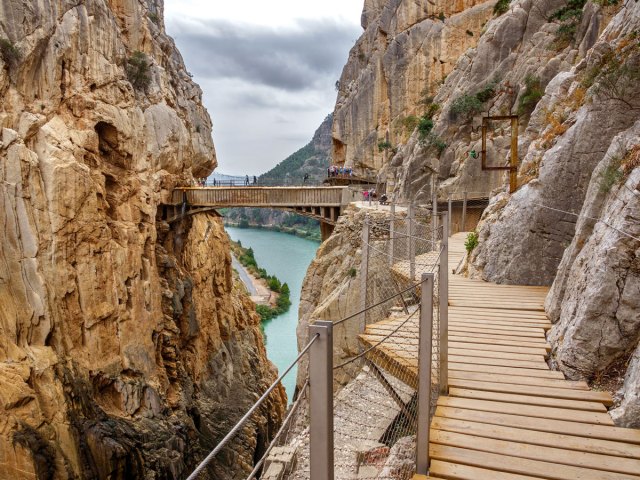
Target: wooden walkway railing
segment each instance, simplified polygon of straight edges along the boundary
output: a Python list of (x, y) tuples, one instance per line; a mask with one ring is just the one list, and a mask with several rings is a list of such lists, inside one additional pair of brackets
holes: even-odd
[(202, 207), (268, 207), (272, 208), (283, 207), (341, 207), (352, 201), (349, 195), (345, 196), (350, 190), (344, 187), (249, 187), (199, 187), (178, 189), (173, 192), (172, 203), (180, 204), (185, 200), (190, 205)]
[[(575, 480), (581, 479), (602, 480), (640, 479), (640, 430), (615, 427), (606, 409), (613, 403), (607, 392), (592, 391), (585, 382), (566, 380), (561, 372), (550, 370), (545, 360), (551, 350), (544, 334), (552, 327), (542, 307), (548, 288), (499, 285), (450, 275), (449, 300), (449, 396), (440, 396), (431, 425), (429, 454), (431, 460), (429, 477), (419, 476), (414, 478), (510, 480), (540, 479)], [(375, 363), (401, 365), (411, 385), (416, 385), (418, 334), (399, 338), (371, 356)], [(390, 331), (398, 318), (369, 325), (360, 339), (368, 347)], [(450, 239), (450, 268), (455, 267), (464, 253), (465, 232)], [(394, 274), (405, 271), (399, 267)]]

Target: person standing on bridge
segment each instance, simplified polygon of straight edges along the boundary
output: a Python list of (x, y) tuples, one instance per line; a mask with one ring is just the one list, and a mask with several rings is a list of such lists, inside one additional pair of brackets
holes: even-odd
[(253, 185), (257, 185), (257, 178), (254, 174), (253, 179)]
[(306, 183), (309, 179), (309, 174), (307, 173), (305, 173), (303, 179), (303, 183), (306, 184)]
[(249, 184), (249, 177), (247, 174), (245, 177), (245, 186), (248, 186)]

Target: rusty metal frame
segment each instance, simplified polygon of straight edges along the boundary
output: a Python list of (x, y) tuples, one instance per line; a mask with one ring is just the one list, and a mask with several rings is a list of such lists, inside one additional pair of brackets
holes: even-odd
[[(518, 115), (508, 115), (504, 116), (487, 116), (482, 118), (482, 137), (481, 166), (482, 170), (487, 170), (491, 171), (500, 170), (506, 170), (510, 171), (510, 193), (514, 193), (517, 188), (518, 151)], [(511, 154), (510, 165), (506, 166), (487, 166), (487, 155), (486, 144), (489, 122), (494, 121), (503, 121), (506, 120), (511, 120)]]

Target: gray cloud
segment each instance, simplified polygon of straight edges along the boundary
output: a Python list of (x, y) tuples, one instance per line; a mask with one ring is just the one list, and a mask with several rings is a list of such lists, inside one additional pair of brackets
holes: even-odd
[(273, 29), (251, 25), (240, 25), (220, 20), (207, 20), (186, 22), (175, 18), (168, 27), (179, 43), (191, 71), (198, 77), (238, 79), (292, 92), (298, 92), (321, 87), (325, 88), (338, 77), (346, 58), (346, 53), (359, 35), (361, 30), (353, 24), (343, 23), (328, 19), (316, 20), (299, 20), (297, 28), (283, 29)]

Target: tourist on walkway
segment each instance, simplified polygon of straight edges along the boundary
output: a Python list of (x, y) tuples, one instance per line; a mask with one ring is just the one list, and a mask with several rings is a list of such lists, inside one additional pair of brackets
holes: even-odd
[(257, 185), (257, 178), (254, 174), (253, 179), (253, 184), (256, 185)]
[(247, 174), (245, 177), (245, 186), (248, 186), (249, 184), (249, 177)]

